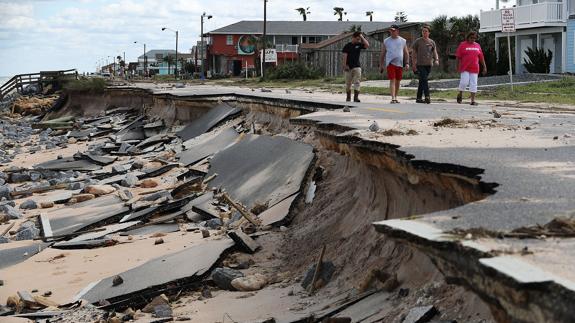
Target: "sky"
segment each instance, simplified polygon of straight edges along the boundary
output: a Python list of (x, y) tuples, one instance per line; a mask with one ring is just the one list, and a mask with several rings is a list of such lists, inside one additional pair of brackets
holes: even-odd
[[(112, 0), (0, 0), (0, 77), (24, 73), (32, 73), (44, 70), (54, 70), (76, 68), (81, 72), (94, 72), (98, 64), (109, 62), (116, 56), (125, 54), (126, 61), (136, 61), (138, 55), (142, 55), (144, 42), (147, 49), (175, 49), (175, 33), (169, 30), (162, 31), (162, 26), (179, 31), (178, 52), (190, 52), (191, 47), (199, 40), (201, 13), (206, 12), (214, 17), (204, 22), (204, 31), (210, 31), (243, 20), (263, 20), (263, 0)], [(479, 14), (480, 10), (488, 10), (495, 7), (495, 0), (411, 0), (393, 1), (371, 0), (353, 1), (329, 0), (267, 0), (267, 20), (281, 20), (300, 21), (301, 17), (294, 8), (310, 6), (308, 20), (337, 20), (333, 13), (333, 7), (343, 7), (348, 14), (343, 19), (351, 21), (366, 21), (365, 11), (374, 11), (374, 21), (393, 21), (396, 12), (404, 11), (410, 21), (429, 21), (438, 15), (459, 16), (470, 14)]]

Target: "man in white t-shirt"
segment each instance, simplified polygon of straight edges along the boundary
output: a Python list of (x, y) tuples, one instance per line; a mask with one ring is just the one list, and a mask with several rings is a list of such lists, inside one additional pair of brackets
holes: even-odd
[(397, 96), (399, 92), (400, 83), (403, 75), (403, 68), (409, 69), (409, 52), (406, 44), (406, 40), (399, 35), (399, 26), (395, 24), (392, 24), (389, 29), (391, 36), (384, 40), (380, 59), (380, 72), (382, 73), (386, 70), (390, 81), (391, 103), (399, 103)]

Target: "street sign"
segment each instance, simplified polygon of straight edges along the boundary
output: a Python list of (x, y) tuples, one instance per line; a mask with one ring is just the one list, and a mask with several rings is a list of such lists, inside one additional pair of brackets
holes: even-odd
[(508, 32), (508, 33), (516, 31), (515, 24), (514, 9), (501, 9), (501, 20), (502, 32)]
[[(274, 49), (269, 48), (265, 50), (265, 62), (268, 63), (277, 63), (277, 51), (274, 47)], [(260, 56), (262, 53), (262, 51), (260, 51)]]

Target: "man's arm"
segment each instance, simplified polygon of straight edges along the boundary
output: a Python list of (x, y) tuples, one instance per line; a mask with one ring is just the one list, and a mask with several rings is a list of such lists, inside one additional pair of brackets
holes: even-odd
[(407, 69), (409, 68), (409, 64), (410, 58), (409, 51), (406, 44), (403, 48), (404, 58), (405, 68)]
[(362, 35), (364, 34), (360, 34), (360, 38), (364, 47), (364, 49), (368, 49), (370, 45), (366, 38)]
[(435, 42), (433, 42), (433, 51), (434, 65), (439, 66), (439, 58), (437, 50), (437, 47)]
[(349, 66), (347, 64), (347, 60), (348, 54), (349, 53), (345, 52), (343, 54), (343, 63), (342, 61), (344, 71), (348, 71), (349, 70)]
[(380, 65), (379, 63), (380, 69), (380, 71), (382, 74), (385, 68), (385, 65), (386, 49), (385, 45), (383, 42), (382, 46), (380, 58)]
[(414, 73), (417, 69), (417, 48), (418, 42), (417, 40), (413, 43), (412, 48), (412, 66)]

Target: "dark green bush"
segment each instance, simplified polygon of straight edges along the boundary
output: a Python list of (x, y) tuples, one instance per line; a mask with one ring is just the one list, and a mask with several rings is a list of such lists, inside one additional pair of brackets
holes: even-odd
[(311, 68), (303, 63), (297, 62), (288, 62), (272, 68), (266, 69), (266, 75), (265, 79), (272, 80), (289, 79), (293, 80), (294, 79), (302, 80), (300, 79), (317, 79), (323, 77), (323, 74), (320, 70)]
[(550, 73), (550, 65), (553, 57), (553, 53), (548, 49), (546, 54), (545, 49), (536, 47), (535, 49), (529, 47), (525, 52), (528, 58), (523, 60), (523, 64), (529, 73)]

